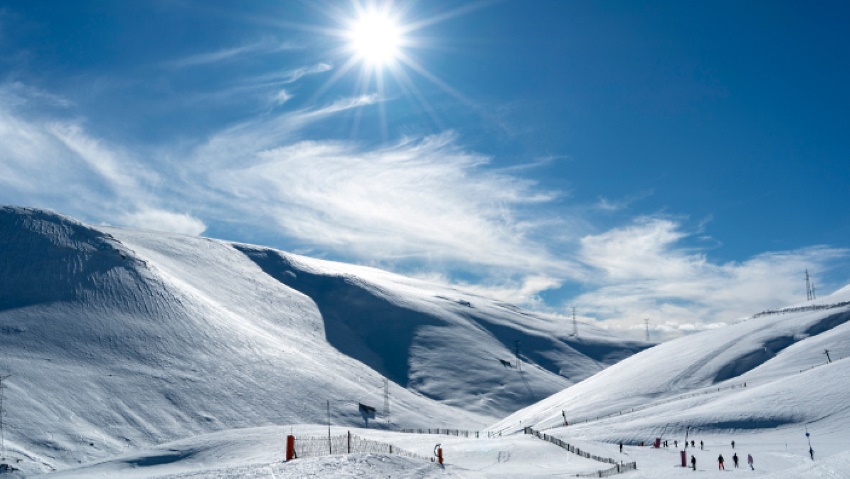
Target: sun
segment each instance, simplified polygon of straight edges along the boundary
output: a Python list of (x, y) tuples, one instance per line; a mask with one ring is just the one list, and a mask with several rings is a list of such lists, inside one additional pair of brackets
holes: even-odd
[(376, 11), (363, 11), (351, 25), (347, 35), (350, 48), (356, 57), (361, 61), (375, 68), (386, 66), (394, 63), (399, 57), (404, 41), (402, 29), (396, 19), (392, 18), (388, 12)]
[(328, 7), (316, 9), (331, 20), (333, 26), (304, 26), (305, 30), (314, 31), (333, 37), (335, 46), (331, 53), (334, 72), (313, 95), (314, 99), (326, 93), (344, 80), (354, 80), (353, 86), (358, 95), (353, 104), (359, 105), (353, 114), (352, 136), (358, 130), (363, 109), (359, 106), (376, 105), (379, 115), (377, 125), (386, 141), (388, 134), (387, 111), (391, 102), (402, 98), (414, 103), (437, 124), (441, 123), (417, 81), (421, 77), (464, 103), (472, 104), (465, 96), (440, 78), (436, 73), (422, 64), (417, 52), (441, 50), (446, 36), (423, 35), (429, 27), (473, 11), (487, 5), (488, 0), (443, 11), (433, 11), (429, 17), (417, 12), (417, 2), (394, 0), (348, 0), (344, 2), (319, 0), (314, 3)]

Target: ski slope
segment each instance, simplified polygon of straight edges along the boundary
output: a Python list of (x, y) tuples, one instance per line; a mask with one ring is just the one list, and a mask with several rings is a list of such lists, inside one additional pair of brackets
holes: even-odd
[[(330, 423), (355, 427), (429, 427), (478, 428), (575, 383), (646, 347), (647, 343), (622, 340), (586, 324), (579, 338), (569, 337), (570, 325), (562, 319), (529, 312), (508, 304), (373, 269), (310, 259), (266, 248), (202, 238), (88, 225), (49, 211), (0, 206), (0, 374), (11, 375), (4, 380), (4, 455), (26, 473), (43, 473), (196, 436), (234, 429), (298, 423)], [(514, 344), (522, 344), (521, 367), (514, 362)], [(361, 403), (375, 408), (375, 414), (359, 409)], [(389, 401), (385, 412), (385, 377)]]
[[(850, 286), (823, 298), (645, 349), (649, 344), (620, 340), (587, 325), (576, 339), (563, 319), (545, 316), (471, 294), (369, 268), (317, 260), (262, 247), (215, 240), (88, 225), (48, 211), (0, 207), (0, 373), (4, 374), (4, 461), (21, 470), (8, 477), (105, 478), (427, 477), (502, 478), (565, 478), (609, 468), (521, 432), (530, 426), (596, 455), (639, 464), (622, 478), (694, 478), (692, 470), (678, 466), (685, 435), (698, 443), (685, 452), (696, 457), (698, 477), (850, 478), (850, 362)], [(421, 459), (366, 453), (282, 461), (286, 434), (317, 437), (328, 433), (328, 420), (335, 435), (349, 431), (427, 457), (441, 443), (446, 460), (445, 468)], [(483, 429), (479, 439), (399, 432), (403, 427)], [(390, 425), (383, 411), (384, 378), (389, 378)], [(513, 361), (515, 339), (522, 343), (521, 371)], [(648, 447), (656, 437), (669, 441), (670, 447)], [(727, 471), (716, 470), (720, 453), (726, 458)], [(755, 470), (746, 469), (746, 454), (755, 457)], [(377, 408), (374, 414), (359, 410), (359, 402)], [(734, 469), (731, 458), (741, 456), (741, 468)], [(809, 440), (816, 456), (808, 457)]]
[[(845, 287), (832, 295), (746, 320), (740, 323), (667, 342), (633, 356), (580, 383), (509, 416), (489, 428), (507, 434), (530, 426), (566, 441), (594, 441), (610, 452), (619, 453), (610, 446), (621, 442), (628, 446), (649, 445), (657, 438), (669, 440), (669, 449), (633, 447), (629, 457), (653, 471), (636, 474), (641, 477), (679, 477), (671, 472), (652, 469), (653, 464), (671, 465), (680, 463), (673, 441), (678, 441), (681, 450), (685, 436), (710, 444), (710, 452), (688, 448), (688, 459), (693, 453), (704, 471), (717, 470), (717, 456), (723, 453), (730, 466), (732, 439), (738, 443), (738, 451), (753, 451), (760, 460), (759, 474), (777, 474), (781, 477), (850, 477), (850, 469), (831, 476), (829, 470), (846, 466), (850, 444), (850, 317), (850, 288)], [(832, 458), (828, 464), (813, 463), (808, 456), (809, 440), (819, 459)], [(565, 428), (562, 417), (566, 416), (570, 424)], [(806, 471), (798, 476), (792, 470)]]
[[(776, 427), (788, 424), (804, 424), (846, 417), (850, 404), (842, 399), (849, 389), (847, 359), (850, 352), (850, 288), (846, 288), (819, 300), (800, 311), (763, 315), (727, 327), (673, 340), (637, 354), (566, 390), (509, 416), (495, 425), (494, 429), (520, 430), (519, 421), (543, 429), (563, 424), (563, 414), (580, 428), (579, 422), (613, 414), (606, 425), (613, 440), (637, 441), (647, 428), (661, 432), (665, 423), (656, 420), (654, 425), (636, 427), (637, 423), (645, 424), (649, 417), (660, 416), (672, 418), (683, 427), (687, 425), (704, 430), (747, 430)], [(633, 437), (622, 436), (628, 430), (636, 431)], [(830, 350), (832, 362), (827, 364), (826, 350)], [(730, 417), (725, 411), (735, 411), (736, 417)], [(815, 390), (819, 401), (811, 401)]]
[[(332, 430), (332, 434), (351, 432), (396, 445), (421, 456), (428, 456), (438, 443), (443, 449), (446, 464), (442, 467), (426, 460), (390, 455), (354, 453), (346, 455), (300, 458), (285, 463), (283, 449), (285, 435), (320, 437), (328, 432), (325, 427), (298, 425), (293, 427), (270, 427), (225, 431), (203, 435), (130, 452), (104, 460), (65, 469), (45, 476), (50, 479), (102, 479), (119, 477), (129, 479), (180, 479), (301, 478), (305, 477), (350, 478), (375, 477), (398, 478), (536, 479), (573, 478), (579, 475), (594, 477), (596, 472), (611, 466), (568, 453), (553, 445), (526, 435), (515, 435), (492, 438), (459, 438), (446, 436), (403, 434), (372, 429)], [(687, 450), (687, 455), (698, 457), (696, 474), (689, 468), (678, 467), (679, 453), (672, 446), (660, 449), (626, 445), (621, 455), (616, 444), (574, 439), (573, 445), (602, 456), (637, 462), (638, 470), (612, 476), (627, 479), (647, 479), (757, 477), (781, 479), (833, 479), (850, 477), (850, 450), (811, 461), (804, 451), (794, 450), (798, 445), (790, 436), (781, 433), (735, 436), (736, 448), (732, 449), (728, 436), (705, 434), (696, 437), (705, 446)], [(716, 458), (721, 454), (726, 458), (726, 471), (718, 470)], [(754, 471), (747, 466), (747, 454), (754, 456)], [(732, 459), (734, 453), (739, 455), (739, 467), (735, 468)]]

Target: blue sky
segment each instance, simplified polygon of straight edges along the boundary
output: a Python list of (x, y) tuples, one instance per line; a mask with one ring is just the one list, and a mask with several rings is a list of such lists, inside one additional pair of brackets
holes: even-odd
[[(841, 2), (652, 2), (606, 1), (235, 2), (155, 0), (143, 2), (97, 1), (7, 1), (0, 3), (0, 203), (50, 208), (86, 221), (178, 232), (267, 245), (312, 256), (370, 265), (434, 281), (450, 283), (531, 307), (567, 314), (574, 303), (580, 319), (642, 335), (643, 318), (650, 318), (657, 340), (716, 326), (805, 297), (804, 270), (811, 271), (821, 296), (850, 282), (848, 263), (850, 150), (850, 7)], [(396, 27), (396, 56), (379, 65), (353, 46), (352, 33), (364, 18), (389, 19)]]

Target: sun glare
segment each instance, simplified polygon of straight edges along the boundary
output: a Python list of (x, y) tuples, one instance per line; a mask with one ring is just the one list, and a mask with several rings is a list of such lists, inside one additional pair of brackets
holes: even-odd
[(385, 13), (379, 12), (363, 12), (352, 26), (349, 35), (350, 45), (356, 56), (364, 62), (376, 67), (390, 64), (398, 57), (403, 40), (401, 30), (395, 20)]

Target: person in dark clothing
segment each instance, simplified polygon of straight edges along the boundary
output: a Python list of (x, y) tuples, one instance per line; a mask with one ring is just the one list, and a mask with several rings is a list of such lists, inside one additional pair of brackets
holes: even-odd
[(750, 454), (748, 454), (748, 463), (751, 468), (751, 470), (754, 470), (754, 464), (753, 466), (754, 461), (752, 455)]
[(694, 447), (695, 447), (695, 441), (693, 440), (691, 440), (691, 446)]
[(677, 448), (678, 448), (678, 441), (676, 440), (674, 440), (674, 447)]
[(735, 447), (735, 443), (734, 439), (731, 443), (732, 448), (734, 449)]
[(814, 452), (812, 448), (810, 447), (809, 451), (811, 459), (814, 460)]
[(718, 466), (719, 470), (725, 470), (724, 461), (722, 454), (718, 456)]
[(697, 463), (695, 456), (692, 455), (691, 458), (691, 462), (692, 468), (695, 472), (696, 470), (696, 461)]
[(619, 449), (621, 454), (623, 450), (623, 445), (621, 441), (619, 444)]
[(704, 449), (704, 445), (703, 441), (700, 441), (700, 447), (702, 451)]
[(739, 467), (739, 459), (737, 455), (737, 453), (735, 453), (732, 458), (733, 458), (734, 467), (737, 468)]

